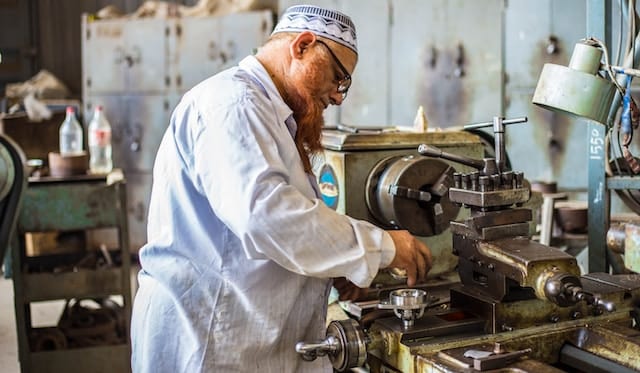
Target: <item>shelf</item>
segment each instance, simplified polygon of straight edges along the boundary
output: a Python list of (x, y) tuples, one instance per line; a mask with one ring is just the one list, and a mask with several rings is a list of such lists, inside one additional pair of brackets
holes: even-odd
[(130, 352), (127, 344), (121, 344), (119, 345), (100, 346), (65, 350), (46, 351), (30, 353), (29, 366), (30, 364), (30, 371), (37, 372), (59, 373), (80, 372), (105, 373), (122, 372), (126, 372), (130, 370)]
[(24, 291), (23, 302), (29, 302), (61, 299), (80, 298), (99, 297), (111, 295), (122, 294), (123, 290), (122, 274), (123, 272), (122, 268), (114, 267), (115, 268), (93, 270), (87, 269), (80, 269), (75, 272), (51, 273), (52, 272), (24, 274), (22, 276), (24, 283)]

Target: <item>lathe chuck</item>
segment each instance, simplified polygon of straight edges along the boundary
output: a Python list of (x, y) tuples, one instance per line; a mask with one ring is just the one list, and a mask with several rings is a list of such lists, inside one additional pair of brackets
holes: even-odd
[(365, 196), (368, 209), (379, 224), (386, 228), (406, 229), (414, 235), (423, 236), (433, 236), (441, 233), (449, 226), (449, 222), (457, 216), (459, 207), (450, 201), (448, 195), (448, 188), (453, 185), (452, 177), (455, 169), (443, 161), (409, 155), (407, 156), (394, 156), (383, 159), (374, 166), (367, 179)]

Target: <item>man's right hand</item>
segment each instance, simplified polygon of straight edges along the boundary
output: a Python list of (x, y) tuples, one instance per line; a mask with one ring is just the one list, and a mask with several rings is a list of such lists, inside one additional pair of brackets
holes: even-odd
[(405, 270), (407, 274), (407, 286), (414, 286), (419, 281), (424, 281), (428, 272), (432, 266), (432, 255), (430, 249), (423, 243), (417, 239), (406, 230), (388, 230), (387, 233), (389, 233), (395, 245), (396, 251), (395, 257), (389, 265), (389, 268), (397, 268)]

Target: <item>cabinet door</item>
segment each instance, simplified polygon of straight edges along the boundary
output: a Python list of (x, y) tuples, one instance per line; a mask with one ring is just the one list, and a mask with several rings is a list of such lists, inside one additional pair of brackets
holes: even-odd
[(143, 19), (126, 21), (124, 29), (125, 49), (124, 65), (126, 70), (125, 76), (127, 91), (138, 93), (163, 93), (169, 86), (167, 65), (168, 45), (167, 39), (168, 29), (167, 21), (162, 19)]
[(182, 92), (186, 91), (201, 81), (213, 75), (222, 68), (220, 36), (222, 31), (219, 17), (181, 19), (173, 21), (170, 41), (170, 70), (176, 90)]
[(389, 50), (389, 20), (391, 9), (388, 0), (357, 0), (355, 1), (342, 1), (339, 10), (351, 15), (357, 31), (359, 61), (353, 74), (353, 81), (346, 100), (344, 104), (340, 106), (340, 122), (348, 125), (383, 126), (390, 124), (388, 101), (389, 83), (388, 77), (390, 55)]
[[(527, 116), (530, 121), (526, 124), (508, 126), (506, 134), (507, 151), (513, 168), (524, 172), (527, 179), (535, 180), (555, 181), (564, 188), (574, 189), (583, 188), (587, 183), (588, 126), (572, 117), (552, 112), (533, 105), (531, 101), (541, 71), (545, 62), (566, 66), (570, 59), (575, 43), (585, 36), (586, 28), (586, 2), (579, 0), (547, 0), (535, 2), (524, 0), (510, 0), (505, 10), (505, 72), (508, 78), (505, 85), (505, 117)], [(571, 21), (567, 22), (567, 14), (571, 14)], [(535, 153), (535, 162), (531, 159)]]
[(127, 189), (127, 211), (131, 252), (136, 253), (146, 243), (147, 239), (146, 231), (147, 227), (147, 217), (152, 185), (152, 173), (148, 172), (143, 173), (133, 172), (126, 173)]
[(96, 92), (122, 92), (125, 88), (125, 69), (123, 61), (125, 57), (124, 22), (117, 20), (89, 21), (87, 15), (83, 15), (82, 28), (82, 44), (83, 92), (85, 94)]
[(221, 28), (222, 32), (219, 41), (219, 48), (216, 52), (218, 53), (221, 63), (221, 70), (235, 65), (246, 56), (254, 54), (258, 47), (265, 43), (269, 37), (273, 28), (272, 14), (271, 11), (260, 11), (258, 12), (250, 12), (231, 14), (220, 18)]
[(167, 30), (166, 21), (153, 19), (131, 20), (126, 19), (89, 21), (85, 15), (83, 22), (82, 54), (83, 58), (83, 86), (85, 94), (92, 93), (142, 92), (147, 93), (160, 92), (168, 87), (167, 61)]
[(392, 61), (390, 65), (391, 87), (391, 121), (397, 125), (412, 126), (419, 105), (423, 105), (430, 127), (450, 127), (480, 121), (486, 121), (501, 113), (502, 57), (502, 0), (475, 2), (459, 0), (403, 0), (394, 2), (391, 29), (391, 51)]
[(113, 126), (114, 165), (127, 171), (144, 172), (151, 172), (155, 156), (169, 121), (171, 107), (166, 96), (151, 96), (129, 95), (122, 97), (122, 107), (126, 113), (126, 118), (117, 126)]
[(156, 153), (167, 126), (172, 108), (166, 96), (150, 96), (130, 95), (114, 96), (93, 96), (85, 101), (85, 131), (87, 130), (95, 105), (102, 105), (112, 128), (112, 154), (114, 167), (122, 169), (126, 172), (151, 172)]
[(235, 65), (246, 56), (251, 54), (268, 39), (273, 28), (272, 13), (268, 11), (246, 12), (217, 17), (195, 18), (185, 18), (173, 21), (170, 42), (170, 68), (176, 90), (180, 92), (184, 92), (200, 82), (218, 72)]

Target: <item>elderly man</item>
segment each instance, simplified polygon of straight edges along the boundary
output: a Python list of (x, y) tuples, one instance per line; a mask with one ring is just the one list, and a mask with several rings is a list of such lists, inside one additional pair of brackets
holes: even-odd
[(336, 213), (322, 203), (309, 157), (321, 150), (322, 111), (330, 105), (340, 105), (345, 100), (357, 58), (356, 30), (350, 18), (340, 12), (313, 6), (293, 6), (284, 13), (268, 42), (253, 56), (246, 57), (239, 64), (204, 81), (185, 94), (173, 115), (156, 157), (148, 230), (149, 241), (140, 251), (139, 290), (135, 298), (132, 324), (133, 364), (134, 372), (262, 372), (331, 371), (328, 359), (319, 359), (312, 363), (303, 362), (295, 351), (295, 343), (324, 338), (327, 298), (334, 278), (345, 278), (338, 287), (347, 297), (356, 289), (368, 287), (379, 269), (389, 266), (407, 270), (409, 287), (426, 276), (432, 261), (429, 249), (405, 231), (385, 231), (371, 224)]

